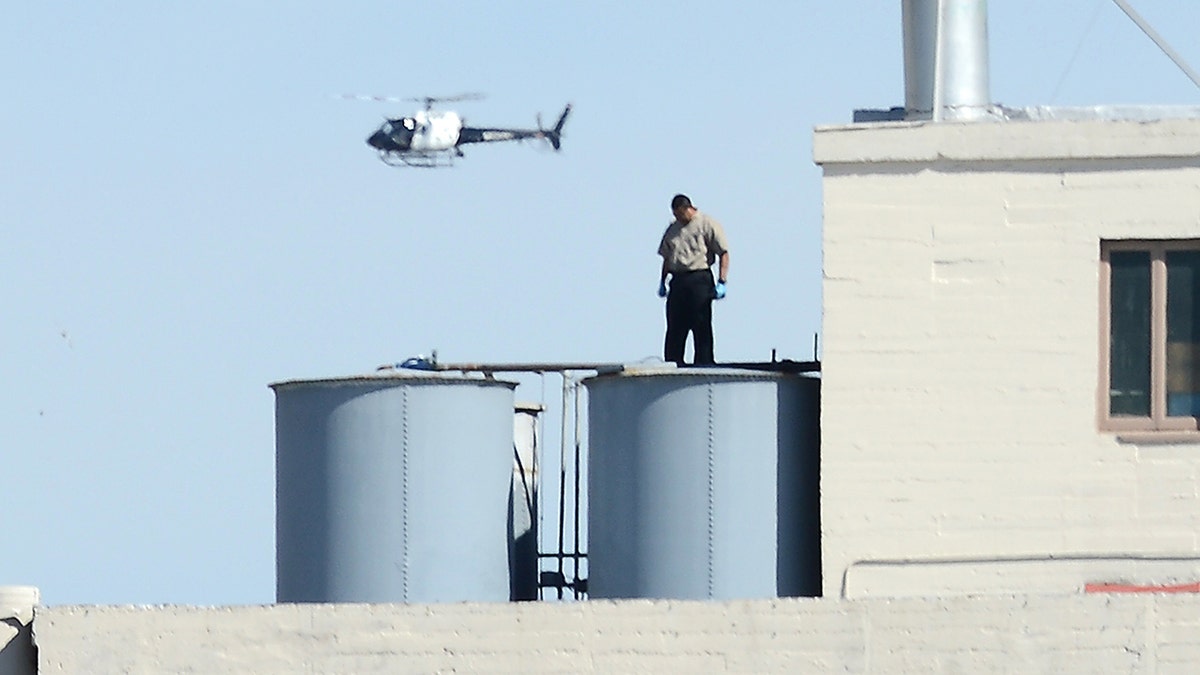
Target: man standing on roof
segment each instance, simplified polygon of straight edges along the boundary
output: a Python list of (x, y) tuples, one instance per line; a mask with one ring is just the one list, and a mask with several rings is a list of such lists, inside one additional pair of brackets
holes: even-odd
[[(666, 314), (667, 326), (664, 347), (664, 359), (682, 366), (687, 335), (690, 331), (693, 337), (694, 364), (714, 364), (712, 317), (712, 302), (725, 297), (729, 263), (728, 243), (722, 225), (713, 218), (697, 210), (686, 195), (678, 194), (672, 199), (671, 208), (675, 218), (664, 233), (657, 252), (663, 259), (658, 297), (666, 297)], [(719, 259), (718, 276), (715, 285), (710, 267)], [(668, 293), (667, 278), (669, 273), (671, 279)]]

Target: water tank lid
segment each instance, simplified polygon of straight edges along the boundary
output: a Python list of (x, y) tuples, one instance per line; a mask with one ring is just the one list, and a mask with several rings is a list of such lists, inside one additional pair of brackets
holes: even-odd
[(381, 384), (387, 386), (420, 385), (456, 385), (495, 386), (515, 389), (519, 383), (484, 376), (480, 374), (466, 374), (454, 372), (444, 372), (411, 370), (413, 371), (388, 371), (383, 373), (340, 377), (285, 380), (269, 384), (270, 388), (277, 391), (297, 387), (325, 386), (329, 387), (346, 386), (360, 386), (366, 384)]
[(762, 381), (800, 378), (805, 376), (800, 374), (739, 368), (703, 367), (675, 367), (671, 363), (654, 367), (627, 368), (620, 371), (599, 374), (584, 380), (584, 384), (627, 378), (683, 378), (704, 381)]

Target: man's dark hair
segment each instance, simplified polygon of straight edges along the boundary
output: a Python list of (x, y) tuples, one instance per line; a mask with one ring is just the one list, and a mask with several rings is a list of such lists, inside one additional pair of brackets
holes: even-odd
[(693, 206), (690, 200), (686, 195), (678, 194), (673, 197), (671, 204), (672, 209), (686, 208)]

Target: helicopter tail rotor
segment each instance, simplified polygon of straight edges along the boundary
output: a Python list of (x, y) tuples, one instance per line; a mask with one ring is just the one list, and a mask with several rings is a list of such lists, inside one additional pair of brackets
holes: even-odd
[(572, 108), (572, 104), (568, 103), (558, 119), (553, 129), (545, 132), (546, 137), (556, 152), (561, 149), (561, 133), (567, 118)]

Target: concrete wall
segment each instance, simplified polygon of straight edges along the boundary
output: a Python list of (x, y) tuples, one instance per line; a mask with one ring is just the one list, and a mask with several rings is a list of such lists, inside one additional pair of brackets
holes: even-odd
[[(1099, 255), (1102, 238), (1200, 238), (1200, 121), (1076, 121), (955, 124), (901, 123), (820, 128), (815, 134), (814, 157), (824, 168), (824, 280), (822, 455), (823, 576), (825, 596), (853, 595), (853, 570), (887, 569), (859, 586), (881, 595), (897, 594), (884, 577), (904, 567), (945, 563), (940, 574), (910, 575), (902, 593), (950, 593), (998, 561), (1018, 562), (991, 591), (1018, 591), (1059, 584), (1061, 590), (1114, 577), (1158, 583), (1196, 581), (1200, 526), (1200, 437), (1123, 437), (1098, 431)], [(1168, 560), (1146, 575), (1143, 559)]]
[(853, 673), (1008, 672), (1192, 672), (1200, 657), (1200, 594), (1158, 595), (959, 597), (852, 601), (823, 599), (723, 602), (624, 601), (616, 602), (420, 605), (281, 605), (258, 607), (52, 607), (39, 609), (33, 622), (42, 673), (115, 673), (296, 674), (440, 672), (848, 672)]

